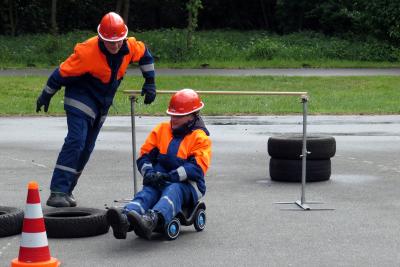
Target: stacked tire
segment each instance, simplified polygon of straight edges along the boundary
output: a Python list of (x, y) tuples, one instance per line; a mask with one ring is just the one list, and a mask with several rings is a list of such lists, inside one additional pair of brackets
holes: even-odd
[[(269, 169), (271, 180), (285, 182), (301, 182), (302, 166), (302, 156), (303, 136), (299, 134), (300, 135), (287, 135), (273, 136), (268, 139), (268, 152), (270, 156)], [(308, 151), (306, 163), (306, 182), (313, 182), (329, 180), (331, 175), (331, 158), (335, 155), (336, 149), (336, 142), (333, 136), (315, 135), (307, 136), (307, 151)]]

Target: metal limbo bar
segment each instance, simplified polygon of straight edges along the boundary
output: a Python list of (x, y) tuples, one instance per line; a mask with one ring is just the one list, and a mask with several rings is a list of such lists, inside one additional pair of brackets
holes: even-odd
[[(303, 107), (303, 128), (302, 159), (301, 189), (301, 199), (294, 202), (275, 202), (278, 204), (295, 204), (304, 210), (312, 210), (306, 203), (320, 203), (318, 202), (306, 202), (305, 196), (306, 178), (306, 166), (307, 154), (310, 153), (306, 150), (307, 140), (307, 112), (308, 92), (292, 92), (270, 91), (206, 91), (196, 90), (197, 94), (208, 95), (268, 95), (291, 96), (300, 96)], [(133, 169), (134, 191), (135, 195), (137, 192), (137, 188), (136, 157), (136, 146), (135, 123), (135, 111), (134, 107), (136, 99), (137, 99), (136, 95), (141, 94), (141, 90), (123, 90), (124, 93), (130, 96), (131, 106), (131, 118), (132, 140), (133, 162)], [(173, 94), (178, 91), (166, 90), (162, 91), (157, 91), (157, 94)]]

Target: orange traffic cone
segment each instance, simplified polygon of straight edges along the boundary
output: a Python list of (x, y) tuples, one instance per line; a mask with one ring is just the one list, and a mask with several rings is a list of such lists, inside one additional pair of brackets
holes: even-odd
[(28, 185), (28, 189), (27, 204), (26, 204), (20, 245), (19, 256), (11, 261), (11, 267), (57, 267), (61, 265), (58, 259), (51, 257), (48, 245), (47, 237), (40, 200), (40, 197), (37, 182), (32, 181)]

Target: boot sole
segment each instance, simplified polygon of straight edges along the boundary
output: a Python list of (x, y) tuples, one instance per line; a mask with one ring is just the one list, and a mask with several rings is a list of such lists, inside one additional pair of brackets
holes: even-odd
[(69, 202), (65, 203), (61, 202), (54, 202), (54, 203), (47, 201), (46, 204), (48, 206), (57, 208), (66, 207), (71, 207), (70, 203)]
[(109, 223), (113, 230), (113, 234), (116, 239), (126, 239), (127, 233), (127, 231), (124, 231), (123, 226), (121, 226), (120, 219), (120, 215), (116, 210), (110, 209), (109, 209), (106, 214), (107, 222)]

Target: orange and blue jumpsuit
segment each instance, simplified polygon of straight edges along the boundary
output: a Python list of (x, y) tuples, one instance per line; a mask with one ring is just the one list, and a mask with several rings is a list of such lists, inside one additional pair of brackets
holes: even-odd
[(61, 87), (65, 85), (64, 106), (67, 118), (68, 132), (63, 146), (59, 154), (52, 178), (50, 188), (52, 192), (58, 192), (71, 193), (94, 148), (98, 134), (106, 118), (109, 109), (112, 104), (116, 91), (121, 82), (129, 64), (133, 62), (138, 62), (146, 83), (154, 84), (155, 73), (154, 68), (154, 61), (152, 55), (143, 43), (131, 37), (124, 40), (121, 48), (117, 54), (111, 54), (105, 47), (103, 42), (96, 36), (76, 45), (73, 54), (66, 59), (50, 76), (42, 93), (44, 97), (51, 98)]
[(137, 161), (138, 169), (143, 176), (149, 171), (153, 171), (165, 173), (169, 173), (173, 183), (167, 183), (165, 187), (157, 188), (150, 186), (143, 186), (143, 189), (136, 194), (132, 201), (124, 207), (125, 213), (133, 210), (142, 215), (148, 210), (151, 209), (161, 214), (165, 224), (169, 223), (178, 212), (180, 212), (183, 206), (192, 206), (206, 193), (205, 175), (209, 167), (211, 159), (211, 141), (209, 138), (209, 133), (200, 117), (199, 116), (200, 123), (184, 136), (174, 137), (169, 122), (164, 122), (155, 127), (149, 135), (141, 148), (140, 155)]

